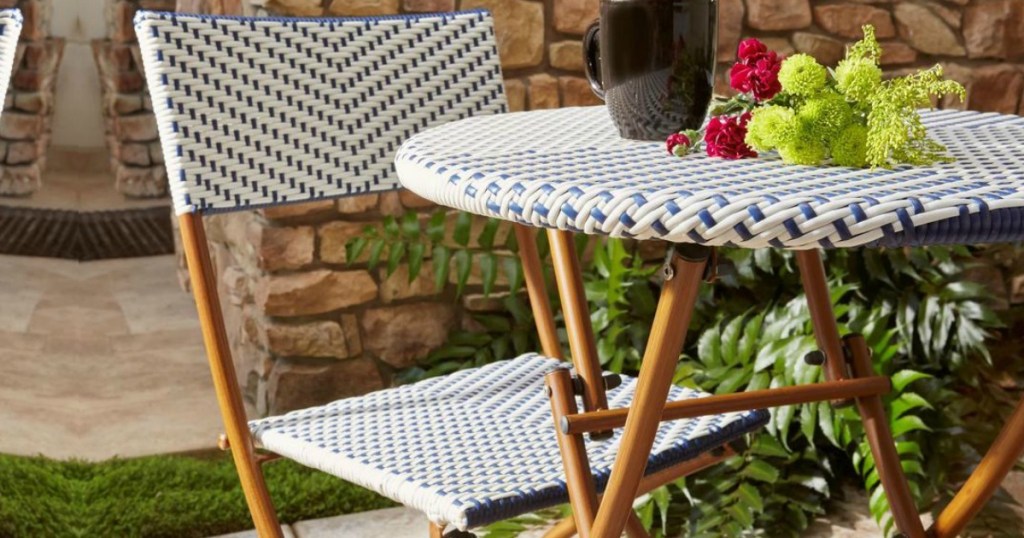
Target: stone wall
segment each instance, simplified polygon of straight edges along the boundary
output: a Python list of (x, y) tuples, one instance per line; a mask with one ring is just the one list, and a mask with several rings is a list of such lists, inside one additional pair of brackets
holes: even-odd
[(146, 86), (139, 49), (133, 26), (133, 17), (138, 9), (174, 11), (175, 0), (109, 0), (106, 4), (108, 38), (93, 41), (93, 51), (102, 86), (103, 108), (111, 170), (114, 175), (116, 189), (125, 196), (137, 198), (165, 196), (167, 192), (166, 172), (160, 147), (155, 119)]
[(969, 94), (966, 104), (947, 102), (943, 106), (1009, 113), (1024, 113), (1024, 2), (1017, 0), (928, 0), (914, 1), (874, 0), (826, 1), (794, 0), (721, 0), (721, 15), (719, 60), (724, 62), (718, 72), (718, 91), (728, 92), (727, 71), (741, 37), (759, 37), (771, 47), (783, 53), (802, 52), (812, 54), (824, 63), (833, 64), (843, 56), (846, 45), (860, 38), (862, 24), (873, 23), (885, 52), (882, 61), (888, 72), (899, 73), (940, 63), (945, 67), (948, 76), (965, 84)]
[(50, 37), (50, 15), (52, 7), (50, 0), (0, 0), (0, 8), (16, 7), (21, 10), (24, 20), (10, 85), (7, 90), (0, 128), (0, 196), (25, 196), (37, 191), (41, 184), (41, 173), (45, 166), (45, 157), (50, 139), (50, 127), (57, 70), (60, 62), (64, 41)]
[[(221, 281), (221, 291), (239, 374), (260, 413), (276, 413), (342, 396), (364, 393), (390, 384), (395, 371), (414, 362), (442, 343), (449, 329), (467, 323), (467, 311), (489, 305), (474, 292), (458, 303), (449, 289), (435, 294), (429, 272), (411, 284), (403, 267), (390, 279), (362, 264), (349, 265), (345, 259), (344, 242), (387, 215), (397, 215), (409, 209), (426, 213), (433, 206), (409, 193), (393, 193), (208, 218), (209, 233)], [(721, 0), (721, 82), (741, 36), (759, 36), (781, 52), (807, 51), (827, 62), (837, 61), (845, 44), (856, 39), (861, 23), (874, 22), (887, 47), (886, 67), (894, 71), (941, 62), (971, 89), (970, 106), (975, 109), (1014, 111), (1019, 107), (1024, 75), (1020, 66), (1022, 30), (1007, 21), (1018, 21), (1019, 0), (959, 0), (952, 2), (812, 2), (801, 0)], [(178, 11), (262, 15), (335, 16), (438, 11), (482, 7), (493, 11), (511, 109), (518, 110), (599, 104), (582, 75), (580, 36), (597, 14), (597, 0), (178, 0)]]

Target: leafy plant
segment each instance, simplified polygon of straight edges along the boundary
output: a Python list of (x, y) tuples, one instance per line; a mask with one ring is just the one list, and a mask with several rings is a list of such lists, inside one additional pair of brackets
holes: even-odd
[[(883, 400), (913, 494), (921, 509), (937, 510), (947, 501), (997, 433), (997, 428), (1015, 397), (993, 383), (999, 377), (985, 341), (1002, 323), (991, 309), (987, 289), (964, 278), (967, 270), (979, 262), (976, 254), (966, 248), (886, 249), (829, 252), (827, 261), (834, 310), (842, 333), (861, 332), (872, 350), (876, 372), (893, 378), (894, 391)], [(636, 503), (638, 511), (655, 536), (738, 536), (743, 535), (798, 536), (853, 479), (869, 492), (871, 511), (887, 533), (893, 529), (887, 503), (855, 409), (818, 403), (773, 409), (769, 426), (748, 438), (748, 448), (730, 460), (653, 492)], [(686, 347), (676, 373), (676, 383), (716, 394), (817, 382), (822, 369), (806, 364), (802, 358), (816, 346), (798, 276), (790, 253), (767, 249), (756, 251), (720, 248), (721, 276), (716, 286), (703, 286)], [(613, 239), (592, 240), (584, 281), (600, 358), (605, 369), (629, 373), (637, 372), (655, 308), (657, 262), (642, 257), (633, 242)], [(481, 331), (455, 331), (446, 345), (409, 373), (409, 378), (436, 375), (538, 349), (530, 313), (519, 294), (513, 293), (504, 299), (507, 315), (479, 316)], [(1000, 493), (966, 534), (1012, 536), (1023, 525), (1008, 496)], [(532, 515), (490, 528), (488, 536), (511, 536), (541, 520)], [(515, 246), (493, 254), (510, 259)]]

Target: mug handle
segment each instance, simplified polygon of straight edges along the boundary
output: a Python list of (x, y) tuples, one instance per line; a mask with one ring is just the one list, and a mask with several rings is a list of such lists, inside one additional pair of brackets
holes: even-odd
[(600, 23), (599, 19), (593, 22), (587, 29), (584, 35), (583, 40), (584, 71), (589, 82), (592, 90), (598, 97), (604, 100), (605, 96), (601, 75), (599, 41)]

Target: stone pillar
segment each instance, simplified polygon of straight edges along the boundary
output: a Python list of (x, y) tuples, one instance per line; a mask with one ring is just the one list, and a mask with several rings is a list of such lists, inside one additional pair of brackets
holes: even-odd
[(41, 186), (41, 175), (50, 138), (50, 127), (57, 70), (60, 62), (64, 40), (50, 37), (49, 30), (51, 7), (51, 0), (0, 0), (0, 7), (6, 8), (15, 7), (21, 10), (24, 17), (24, 26), (20, 37), (15, 64), (0, 120), (0, 155), (2, 159), (2, 171), (0, 175), (0, 196), (28, 196)]
[(107, 144), (110, 152), (110, 161), (117, 191), (128, 197), (137, 198), (160, 197), (167, 194), (167, 182), (155, 119), (146, 86), (138, 45), (133, 26), (133, 17), (138, 9), (174, 11), (174, 0), (109, 0), (107, 6), (108, 39), (93, 41), (94, 56), (101, 78)]

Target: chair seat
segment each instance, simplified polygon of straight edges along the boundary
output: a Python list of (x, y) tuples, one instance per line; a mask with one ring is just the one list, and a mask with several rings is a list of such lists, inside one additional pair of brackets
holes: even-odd
[[(465, 530), (569, 501), (549, 403), (544, 388), (544, 375), (568, 364), (532, 353), (517, 358), (315, 407), (249, 423), (258, 446), (372, 490), (398, 502), (425, 512), (432, 522)], [(763, 425), (768, 419), (767, 411), (757, 410), (662, 423), (646, 470), (649, 474), (695, 457)], [(621, 435), (620, 428), (612, 439), (586, 442), (599, 491), (607, 481)], [(622, 384), (608, 393), (610, 407), (627, 407), (635, 391), (636, 379), (624, 376)], [(673, 387), (670, 398), (676, 400), (703, 397), (705, 393)]]

